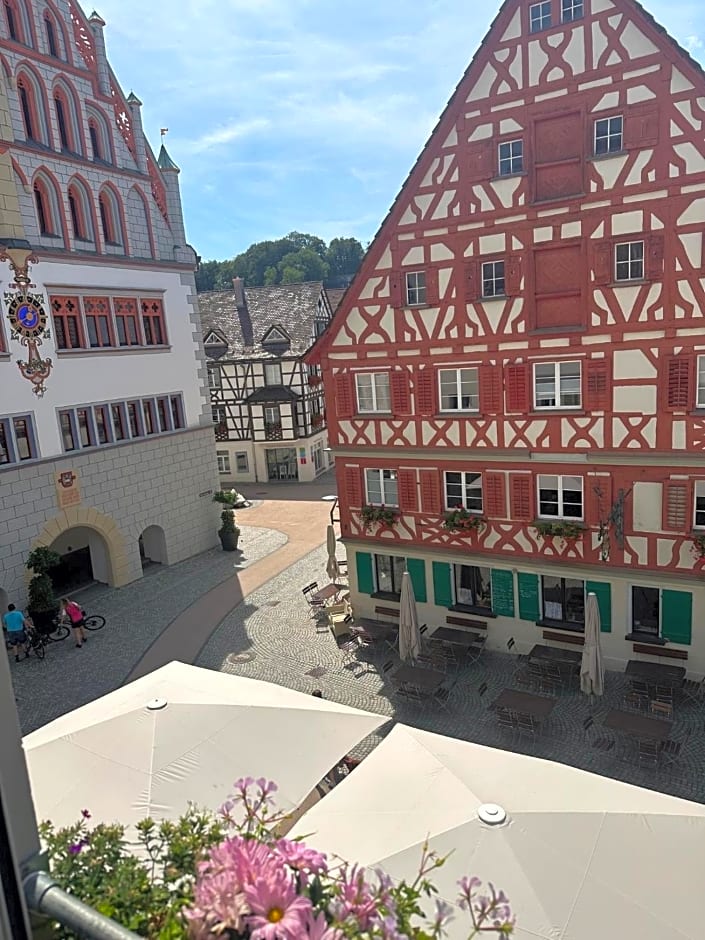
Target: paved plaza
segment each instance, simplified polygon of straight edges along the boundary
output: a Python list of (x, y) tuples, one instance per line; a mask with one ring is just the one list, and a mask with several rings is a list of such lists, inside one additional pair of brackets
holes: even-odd
[[(577, 691), (563, 692), (544, 731), (535, 743), (504, 737), (489, 706), (504, 687), (511, 686), (517, 660), (506, 653), (487, 652), (478, 664), (451, 673), (452, 688), (446, 709), (436, 704), (417, 705), (392, 699), (380, 669), (393, 654), (370, 655), (366, 650), (350, 662), (342, 655), (325, 624), (316, 619), (300, 591), (311, 580), (326, 584), (324, 536), (327, 507), (319, 502), (275, 502), (265, 493), (261, 506), (240, 513), (243, 552), (233, 555), (215, 550), (170, 568), (152, 568), (142, 581), (116, 591), (98, 585), (79, 595), (85, 608), (108, 619), (105, 629), (91, 635), (86, 648), (77, 651), (70, 640), (49, 646), (44, 663), (31, 659), (11, 665), (23, 732), (29, 732), (61, 714), (118, 687), (131, 676), (141, 674), (151, 653), (156, 666), (160, 657), (190, 661), (204, 667), (273, 682), (308, 693), (320, 688), (325, 698), (387, 715), (395, 720), (486, 745), (510, 748), (705, 803), (705, 780), (701, 772), (705, 755), (704, 713), (699, 707), (684, 705), (676, 710), (674, 737), (691, 736), (678, 768), (656, 769), (624, 763), (617, 748), (605, 753), (589, 747), (583, 732), (583, 721), (592, 714), (598, 726), (603, 713), (621, 704), (625, 680), (621, 674), (607, 673), (605, 698), (592, 709), (589, 700)], [(247, 525), (247, 518), (276, 520), (280, 528)], [(377, 743), (374, 737), (360, 745), (360, 756)], [(488, 690), (481, 698), (478, 689), (485, 682)], [(316, 516), (317, 531), (312, 531), (311, 516)], [(229, 603), (229, 610), (223, 618), (219, 612)]]

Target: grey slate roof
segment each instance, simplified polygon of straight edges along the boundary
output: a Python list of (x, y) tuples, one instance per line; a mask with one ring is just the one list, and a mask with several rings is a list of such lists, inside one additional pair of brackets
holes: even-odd
[[(313, 323), (318, 311), (318, 303), (322, 289), (322, 281), (266, 287), (244, 287), (246, 306), (237, 307), (235, 290), (213, 291), (197, 294), (204, 336), (213, 328), (227, 338), (230, 347), (223, 358), (270, 358), (297, 357), (303, 355), (311, 345), (314, 332)], [(281, 326), (292, 339), (289, 350), (266, 348), (261, 345), (261, 340), (272, 326)]]
[(346, 292), (346, 288), (326, 288), (326, 292), (329, 300), (332, 312), (334, 313), (342, 300), (343, 297)]
[(300, 400), (300, 395), (287, 387), (279, 385), (280, 386), (266, 386), (258, 388), (246, 398), (247, 403), (252, 404), (256, 403), (279, 402), (294, 402)]

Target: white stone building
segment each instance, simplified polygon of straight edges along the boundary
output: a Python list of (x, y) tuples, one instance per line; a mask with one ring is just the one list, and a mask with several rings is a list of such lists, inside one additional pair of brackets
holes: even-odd
[(332, 291), (330, 298), (321, 281), (246, 289), (240, 277), (233, 280), (233, 290), (199, 293), (212, 408), (221, 485), (226, 489), (247, 482), (304, 482), (313, 480), (330, 467), (322, 382), (318, 367), (307, 367), (301, 358), (327, 326), (341, 291)]
[[(217, 543), (217, 517), (210, 499), (218, 480), (194, 277), (195, 255), (185, 238), (177, 169), (163, 147), (156, 160), (142, 132), (139, 99), (125, 97), (107, 61), (103, 35), (104, 23), (95, 13), (88, 19), (72, 1), (9, 0), (0, 12), (0, 247), (7, 255), (0, 268), (0, 613), (8, 601), (24, 604), (26, 554), (37, 545), (49, 545), (65, 557), (55, 579), (58, 590), (68, 590), (90, 578), (120, 586), (141, 577), (144, 560), (172, 564)], [(22, 266), (28, 261), (29, 286), (22, 282)]]

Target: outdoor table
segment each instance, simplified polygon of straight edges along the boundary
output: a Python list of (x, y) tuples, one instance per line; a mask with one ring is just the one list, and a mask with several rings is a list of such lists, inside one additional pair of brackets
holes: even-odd
[(392, 678), (395, 685), (409, 685), (425, 692), (432, 693), (438, 690), (446, 678), (445, 674), (436, 670), (413, 665), (403, 665), (393, 673)]
[(505, 688), (493, 704), (493, 708), (504, 708), (519, 714), (528, 715), (540, 721), (549, 717), (556, 703), (557, 699), (538, 695), (510, 688)]
[(553, 663), (559, 666), (580, 666), (582, 661), (582, 652), (575, 650), (564, 649), (557, 647), (541, 644), (536, 644), (529, 653), (529, 661), (543, 663), (548, 662)]
[(445, 627), (440, 627), (427, 637), (431, 641), (440, 641), (444, 643), (452, 644), (468, 648), (478, 645), (484, 639), (483, 635), (466, 631), (456, 630)]
[(674, 688), (681, 688), (686, 676), (686, 668), (672, 665), (638, 660), (630, 660), (627, 664), (625, 675), (630, 678), (641, 680), (652, 686), (656, 685)]
[(353, 630), (357, 629), (364, 632), (374, 639), (387, 640), (395, 641), (398, 635), (398, 626), (392, 623), (364, 618), (355, 618), (353, 622)]
[(672, 723), (661, 719), (615, 709), (607, 714), (603, 721), (603, 726), (612, 730), (629, 734), (641, 739), (647, 739), (662, 742), (669, 738), (672, 730)]
[(336, 596), (337, 596), (342, 589), (342, 587), (336, 584), (332, 583), (320, 589), (312, 595), (312, 600), (317, 601), (324, 601)]

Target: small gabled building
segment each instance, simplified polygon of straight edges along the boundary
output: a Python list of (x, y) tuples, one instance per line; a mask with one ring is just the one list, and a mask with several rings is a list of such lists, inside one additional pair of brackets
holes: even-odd
[(232, 290), (207, 292), (199, 295), (221, 484), (225, 487), (256, 481), (310, 481), (328, 468), (327, 435), (320, 369), (303, 363), (303, 356), (326, 328), (334, 311), (321, 281), (265, 287), (246, 288), (241, 278), (234, 278)]

